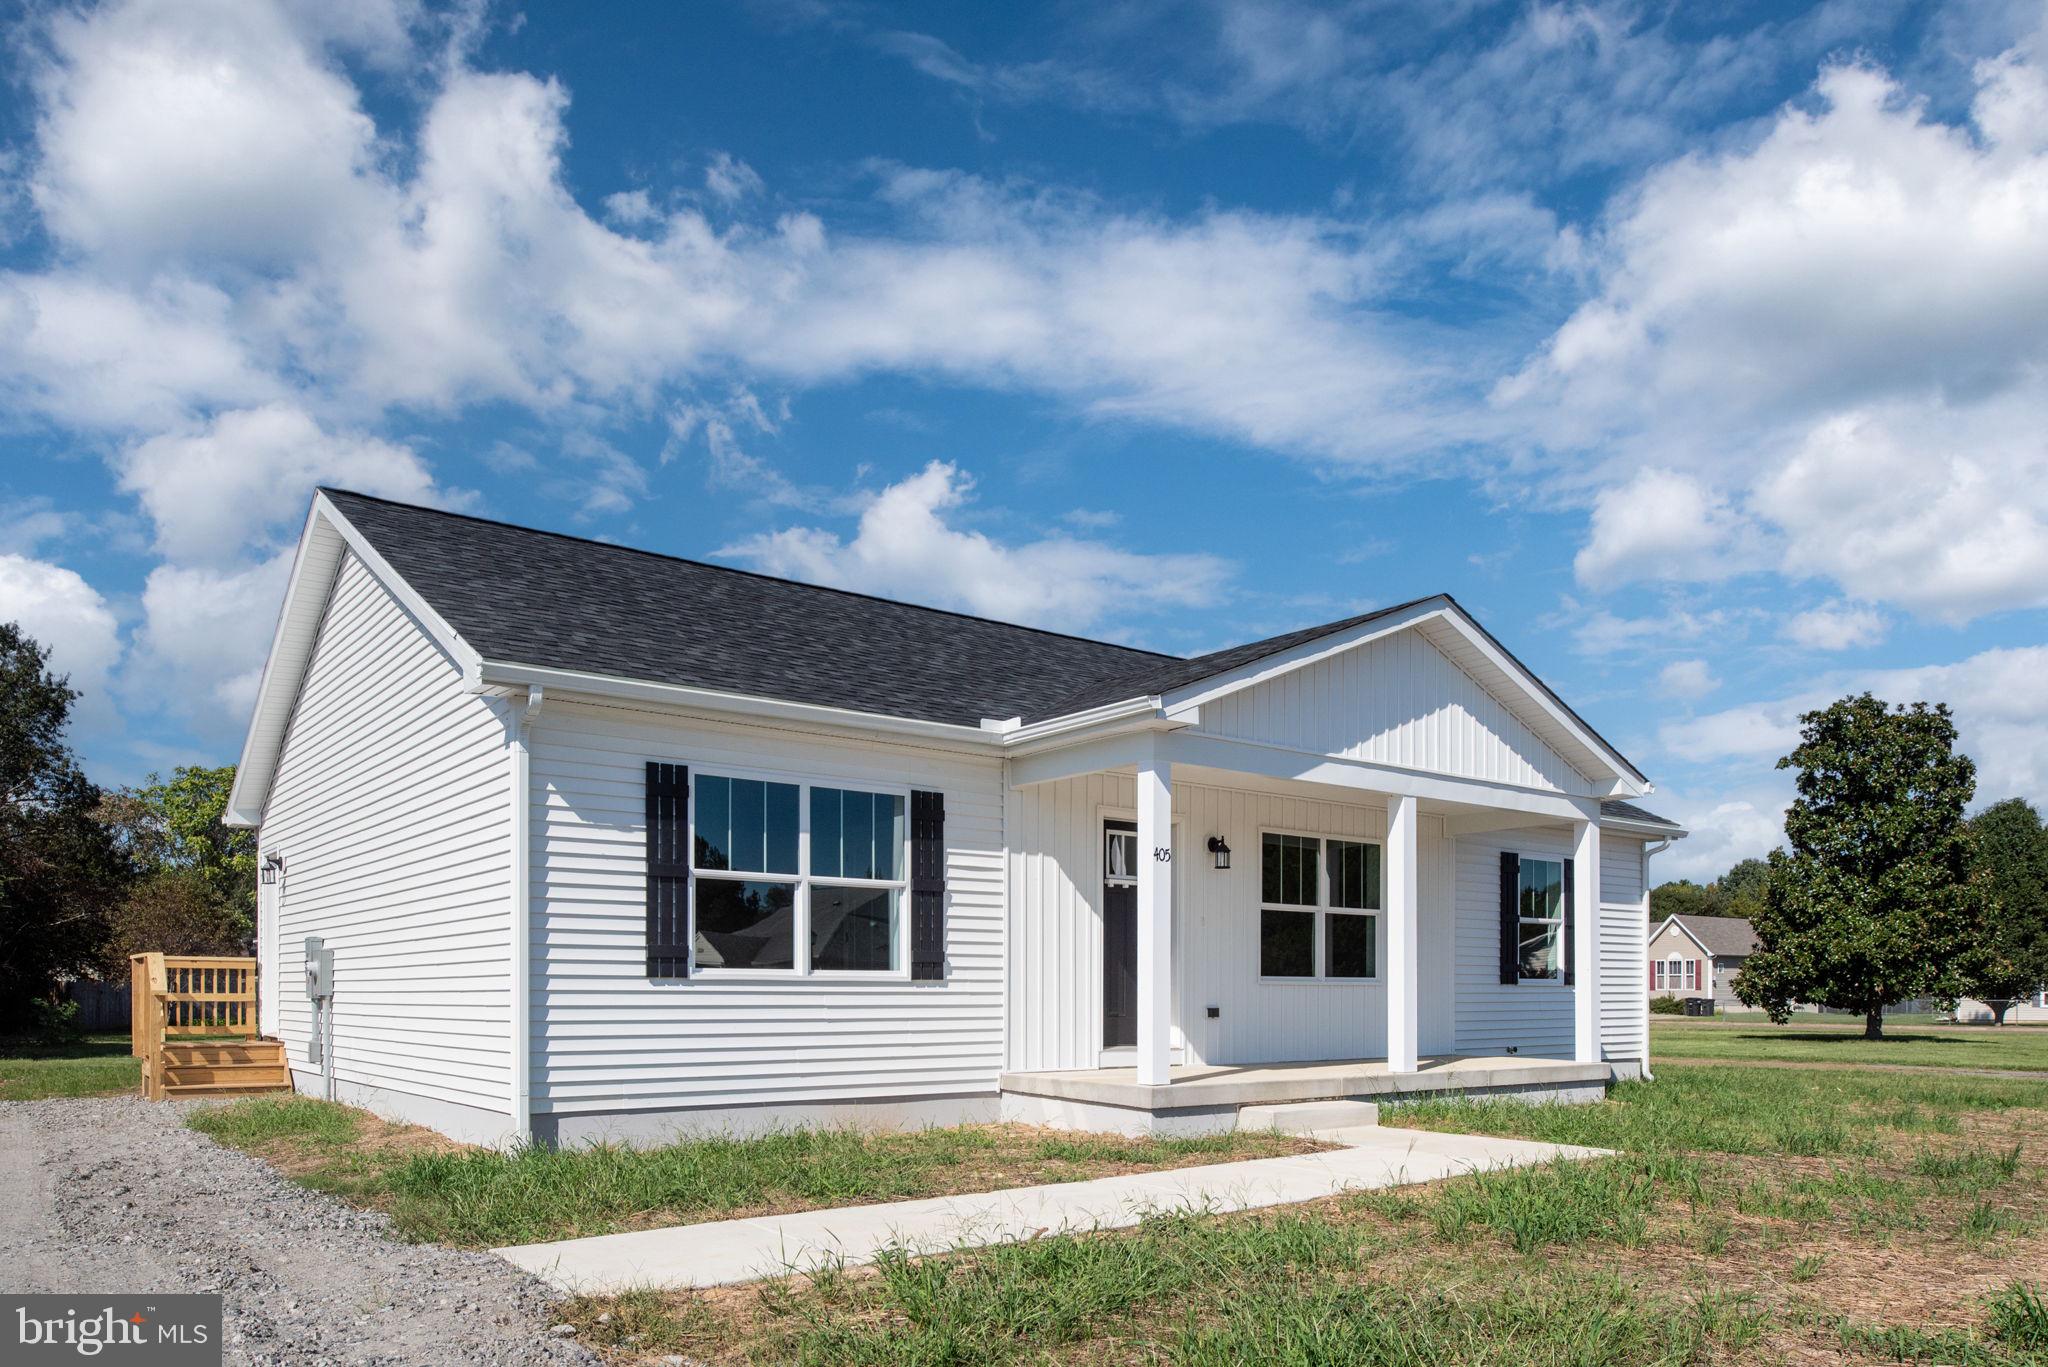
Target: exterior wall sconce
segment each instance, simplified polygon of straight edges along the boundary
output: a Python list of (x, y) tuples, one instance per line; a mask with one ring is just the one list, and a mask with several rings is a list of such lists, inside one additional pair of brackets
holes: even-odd
[(1228, 870), (1231, 866), (1231, 849), (1221, 836), (1210, 836), (1207, 841), (1207, 849), (1212, 853), (1215, 870)]
[(262, 884), (269, 885), (275, 884), (284, 865), (284, 860), (280, 854), (274, 851), (265, 855), (260, 865), (260, 880)]

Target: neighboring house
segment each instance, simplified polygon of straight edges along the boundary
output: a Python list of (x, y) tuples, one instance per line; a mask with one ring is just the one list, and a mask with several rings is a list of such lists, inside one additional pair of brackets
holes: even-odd
[[(2043, 988), (2013, 1004), (2006, 1012), (2005, 1024), (2048, 1022), (2048, 988)], [(1963, 998), (1957, 1002), (1954, 1014), (1958, 1023), (1992, 1023), (1996, 1021), (1996, 1013), (1988, 1003), (1972, 998)]]
[(304, 978), (307, 936), (332, 951), (330, 1082), (338, 1097), (476, 1141), (643, 1139), (688, 1128), (1017, 1119), (1136, 1132), (1227, 1128), (1245, 1102), (1444, 1089), (1581, 1097), (1644, 1069), (1647, 859), (1683, 830), (1638, 806), (1646, 778), (1445, 595), (1188, 660), (334, 491), (320, 492), (304, 530), (237, 775), (229, 820), (261, 827), (261, 1027), (286, 1041), (300, 1089), (321, 1089)]
[(1649, 937), (1649, 997), (1710, 998), (1718, 1011), (1746, 1009), (1733, 993), (1733, 982), (1738, 971), (1757, 946), (1757, 937), (1748, 918), (1672, 915)]

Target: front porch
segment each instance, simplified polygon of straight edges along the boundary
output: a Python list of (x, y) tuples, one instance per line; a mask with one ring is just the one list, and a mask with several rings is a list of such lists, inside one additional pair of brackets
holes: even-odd
[(1600, 1100), (1614, 1072), (1610, 1064), (1508, 1055), (1448, 1055), (1420, 1058), (1413, 1070), (1395, 1068), (1385, 1058), (1249, 1065), (1177, 1065), (1169, 1070), (1169, 1086), (1140, 1082), (1135, 1067), (1009, 1072), (1001, 1078), (1003, 1115), (1006, 1120), (1135, 1135), (1184, 1136), (1223, 1133), (1238, 1128), (1240, 1108), (1322, 1101), (1365, 1101), (1380, 1104), (1442, 1096), (1510, 1096), (1530, 1102)]

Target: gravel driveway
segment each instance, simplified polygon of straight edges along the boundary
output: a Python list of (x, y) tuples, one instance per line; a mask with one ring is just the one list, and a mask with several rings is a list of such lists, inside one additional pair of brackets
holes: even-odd
[(292, 1185), (263, 1164), (184, 1128), (174, 1105), (127, 1098), (0, 1102), (0, 1287), (10, 1292), (222, 1292), (226, 1359), (228, 1363), (529, 1364), (594, 1363), (596, 1359), (574, 1343), (550, 1336), (549, 1291), (494, 1255), (400, 1242), (388, 1235), (385, 1221)]

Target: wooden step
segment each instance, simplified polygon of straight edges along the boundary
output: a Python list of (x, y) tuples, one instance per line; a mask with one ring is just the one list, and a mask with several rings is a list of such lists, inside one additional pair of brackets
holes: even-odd
[(271, 1084), (223, 1085), (191, 1085), (167, 1084), (163, 1090), (165, 1097), (223, 1097), (268, 1095), (291, 1090), (288, 1083)]
[(234, 1041), (215, 1043), (166, 1043), (162, 1048), (162, 1058), (167, 1066), (208, 1065), (228, 1065), (258, 1063), (273, 1066), (283, 1066), (285, 1059), (283, 1043), (275, 1041)]
[(164, 1074), (165, 1085), (197, 1086), (212, 1085), (264, 1085), (279, 1086), (289, 1084), (289, 1071), (282, 1066), (269, 1064), (248, 1064), (244, 1065), (166, 1067)]

